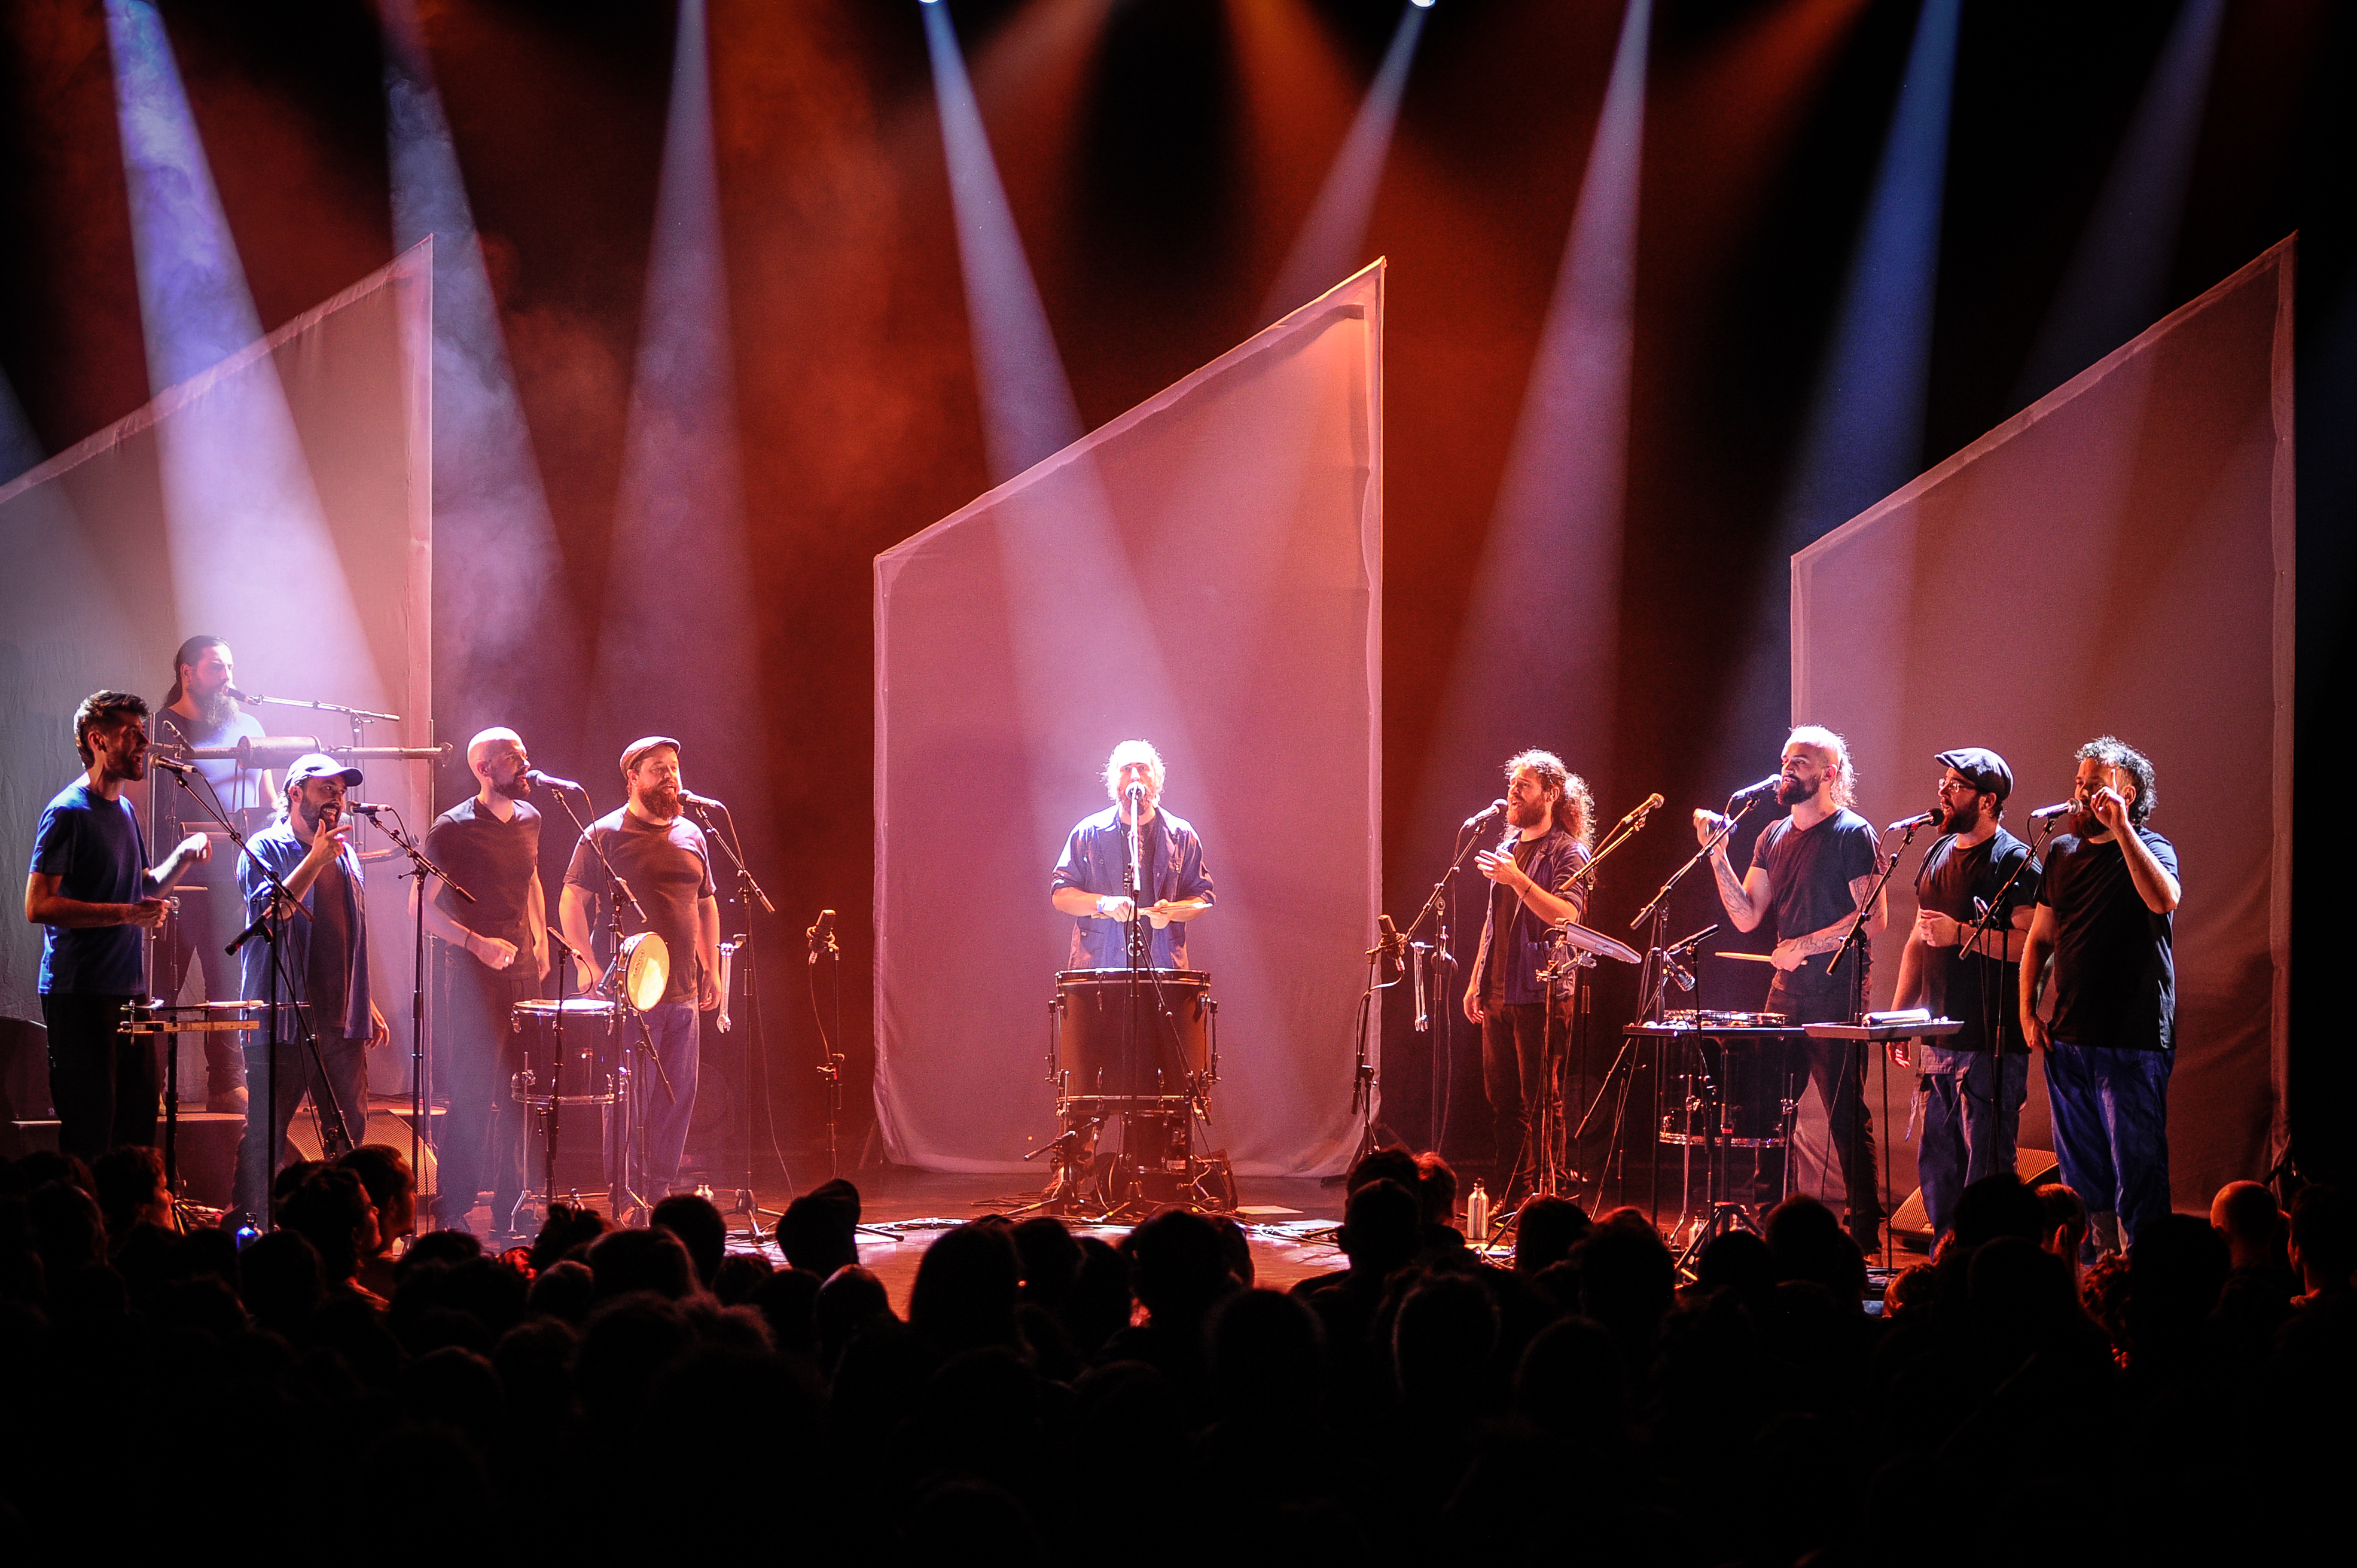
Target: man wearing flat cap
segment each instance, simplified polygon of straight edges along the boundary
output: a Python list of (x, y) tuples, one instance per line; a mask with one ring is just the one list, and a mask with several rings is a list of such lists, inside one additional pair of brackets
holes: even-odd
[[(348, 790), (362, 782), (362, 774), (320, 752), (298, 757), (286, 771), (275, 822), (251, 837), (237, 870), (248, 923), (259, 918), (273, 897), (271, 873), (301, 907), (282, 916), (276, 947), (258, 939), (242, 947), (243, 995), (253, 999), (276, 995), (282, 1005), (274, 1079), (267, 1024), (246, 1036), (248, 1122), (239, 1146), (233, 1191), (238, 1208), (259, 1223), (267, 1223), (269, 1187), (275, 1173), (295, 1153), (286, 1131), (307, 1090), (326, 1121), (332, 1105), (353, 1143), (365, 1142), (367, 1050), (389, 1038), (389, 1027), (371, 1002), (363, 875), (344, 821)], [(274, 950), (283, 969), (274, 988), (270, 967)], [(306, 1022), (317, 1043), (317, 1058), (304, 1046)]]
[[(639, 1096), (644, 1110), (642, 1155), (650, 1203), (666, 1195), (678, 1172), (693, 1113), (699, 1064), (699, 1011), (716, 1010), (719, 914), (706, 838), (684, 815), (678, 741), (659, 735), (632, 742), (620, 757), (629, 804), (590, 824), (573, 854), (560, 897), (560, 924), (566, 943), (576, 955), (594, 950), (593, 918), (609, 897), (608, 872), (627, 885), (630, 898), (620, 898), (626, 932), (636, 924), (630, 900), (668, 949), (669, 976), (662, 1001), (643, 1015), (659, 1066), (641, 1072)], [(581, 989), (591, 992), (601, 979), (593, 965), (577, 960)]]
[[(1917, 1067), (1921, 1133), (1918, 1157), (1921, 1186), (1935, 1240), (1952, 1230), (1959, 1195), (1972, 1181), (2014, 1169), (2019, 1115), (2027, 1096), (2029, 1052), (2015, 1006), (2018, 964), (2036, 906), (2041, 868), (2027, 845), (1999, 825), (2014, 780), (2005, 759), (1986, 747), (1967, 746), (1943, 752), (1933, 758), (1943, 769), (1937, 788), (1945, 832), (1929, 849), (1915, 878), (1919, 914), (1902, 952), (1895, 1000), (1897, 1007), (1921, 1006), (1964, 1022), (1963, 1031), (1943, 1038), (1893, 1044), (1897, 1065)], [(2001, 903), (1982, 937), (1972, 940), (1981, 914)]]

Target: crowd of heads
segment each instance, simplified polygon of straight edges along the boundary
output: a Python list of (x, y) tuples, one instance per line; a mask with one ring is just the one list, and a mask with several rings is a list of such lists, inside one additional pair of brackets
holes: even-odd
[(2348, 1473), (2357, 1369), (2357, 1215), (2334, 1189), (2307, 1187), (2283, 1213), (2273, 1190), (2244, 1182), (2082, 1271), (2087, 1212), (2071, 1190), (1995, 1177), (1969, 1188), (1936, 1255), (1872, 1287), (1867, 1260), (1830, 1210), (1802, 1197), (1676, 1259), (1644, 1216), (1539, 1197), (1521, 1211), (1510, 1254), (1478, 1251), (1457, 1227), (1456, 1175), (1437, 1155), (1378, 1150), (1352, 1171), (1332, 1269), (1280, 1290), (1259, 1287), (1254, 1251), (1235, 1220), (1168, 1208), (1117, 1240), (1044, 1216), (946, 1226), (924, 1251), (903, 1309), (858, 1258), (861, 1195), (838, 1180), (795, 1197), (763, 1252), (737, 1246), (708, 1200), (668, 1197), (641, 1230), (558, 1203), (532, 1246), (493, 1255), (461, 1230), (409, 1237), (415, 1193), (400, 1151), (376, 1145), (281, 1173), (273, 1229), (242, 1247), (221, 1230), (180, 1231), (153, 1151), (119, 1149), (91, 1168), (49, 1154), (0, 1166), (0, 1367), (15, 1413), (0, 1428), (0, 1533), (31, 1546), (201, 1520), (206, 1495), (297, 1541), (511, 1541), (604, 1556), (694, 1540), (902, 1563), (1013, 1559), (1057, 1541), (1139, 1563), (1590, 1559), (1658, 1564), (1858, 1563), (1896, 1550), (1922, 1562), (2162, 1557), (2224, 1530), (2258, 1552), (2291, 1514), (2330, 1505)]

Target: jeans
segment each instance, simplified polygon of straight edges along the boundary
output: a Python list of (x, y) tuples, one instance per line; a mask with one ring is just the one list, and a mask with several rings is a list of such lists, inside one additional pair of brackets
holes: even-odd
[(2027, 1097), (2029, 1061), (2025, 1051), (2014, 1050), (2004, 1057), (2001, 1087), (1992, 1104), (1991, 1088), (1997, 1083), (1997, 1060), (1986, 1052), (1970, 1053), (1966, 1065), (1943, 1070), (1926, 1070), (1919, 1077), (1917, 1091), (1923, 1117), (1918, 1159), (1921, 1187), (1935, 1240), (1951, 1230), (1963, 1188), (1988, 1176), (2015, 1170), (2019, 1117)]
[(2173, 1069), (2173, 1052), (2083, 1047), (2057, 1040), (2050, 1043), (2045, 1068), (2061, 1179), (2079, 1193), (2092, 1214), (2115, 1213), (2130, 1241), (2171, 1211), (2166, 1125), (2168, 1084)]
[(640, 1194), (651, 1203), (668, 1194), (678, 1174), (693, 1116), (699, 1073), (700, 1016), (694, 997), (662, 1003), (642, 1015), (657, 1060), (645, 1060), (642, 1048), (635, 1074), (645, 1187)]
[(1849, 1041), (1809, 1039), (1801, 1048), (1808, 1074), (1826, 1110), (1830, 1141), (1844, 1180), (1847, 1228), (1862, 1251), (1871, 1253), (1879, 1246), (1879, 1227), (1885, 1216), (1879, 1200), (1873, 1120), (1865, 1100), (1867, 1047)]
[(317, 1036), (318, 1059), (316, 1066), (289, 1021), (281, 1021), (287, 1036), (278, 1044), (275, 1103), (272, 1103), (271, 1061), (266, 1018), (245, 1048), (249, 1096), (247, 1122), (237, 1151), (233, 1191), (238, 1208), (259, 1222), (268, 1219), (270, 1188), (274, 1176), (296, 1153), (286, 1132), (307, 1090), (323, 1115), (330, 1099), (340, 1110), (354, 1144), (365, 1141), (367, 1111), (367, 1042), (329, 1029)]
[(116, 1145), (155, 1144), (159, 1083), (155, 1037), (127, 1036), (118, 1030), (128, 996), (43, 993), (41, 1002), (47, 1035), (51, 1101), (59, 1122), (59, 1152), (91, 1162)]
[[(492, 971), (460, 949), (447, 950), (450, 1027), (440, 1036), (448, 1042), (437, 1057), (438, 1085), (447, 1094), (447, 1125), (436, 1143), (440, 1183), (435, 1213), (445, 1224), (462, 1228), (480, 1192), (492, 1192), (492, 1230), (506, 1230), (523, 1187), (523, 1108), (514, 1102), (511, 1078), (522, 1063), (523, 1040), (511, 1026), (513, 1004), (536, 993), (533, 959), (527, 947), (507, 972)], [(544, 1082), (550, 1063), (537, 1064)]]

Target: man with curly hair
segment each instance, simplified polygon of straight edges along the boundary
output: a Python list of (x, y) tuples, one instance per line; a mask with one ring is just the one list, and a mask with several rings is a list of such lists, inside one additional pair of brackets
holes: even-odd
[[(1588, 891), (1577, 876), (1589, 858), (1594, 807), (1587, 784), (1552, 753), (1533, 748), (1507, 760), (1507, 820), (1512, 835), (1495, 849), (1476, 853), (1476, 865), (1491, 884), (1482, 938), (1464, 1001), (1465, 1013), (1481, 1030), (1484, 1093), (1493, 1113), (1495, 1175), (1501, 1204), (1512, 1204), (1533, 1172), (1532, 1122), (1545, 1090), (1546, 1066), (1563, 1049), (1569, 1022), (1551, 983), (1542, 980), (1551, 925), (1585, 916)], [(1593, 1074), (1577, 1073), (1574, 1086), (1592, 1080)]]
[[(2051, 841), (2020, 971), (2019, 999), (2023, 1033), (2043, 1053), (2060, 1173), (2090, 1208), (2089, 1253), (2113, 1251), (2171, 1212), (2166, 1119), (2174, 1047), (2173, 915), (2181, 897), (2176, 853), (2169, 841), (2146, 825), (2158, 800), (2154, 766), (2143, 754), (2114, 736), (2103, 735), (2079, 748), (2069, 830)], [(2051, 960), (2050, 1017), (2040, 1017), (2040, 980)]]

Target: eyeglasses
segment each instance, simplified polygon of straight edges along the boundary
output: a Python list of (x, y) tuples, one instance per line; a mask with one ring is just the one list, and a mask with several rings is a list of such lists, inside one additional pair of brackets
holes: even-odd
[(1936, 791), (1942, 794), (1980, 793), (1986, 792), (1969, 782), (1943, 779), (1936, 783)]

